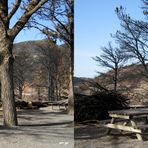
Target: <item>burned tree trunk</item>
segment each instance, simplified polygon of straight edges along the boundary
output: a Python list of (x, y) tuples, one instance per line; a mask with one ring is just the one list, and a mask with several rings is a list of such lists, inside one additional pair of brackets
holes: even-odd
[[(0, 72), (1, 92), (2, 102), (3, 106), (4, 122), (5, 125), (10, 127), (16, 125), (17, 125), (17, 120), (15, 104), (14, 99), (13, 72), (13, 59), (12, 50), (13, 42), (15, 38), (24, 27), (27, 22), (29, 21), (30, 17), (44, 5), (49, 0), (35, 0), (29, 1), (25, 5), (25, 1), (19, 0), (12, 4), (8, 3), (8, 0), (2, 0), (0, 3)], [(22, 8), (22, 2), (23, 4), (24, 11), (20, 16), (20, 17), (12, 27), (10, 28), (11, 19), (15, 14), (19, 8)]]
[(12, 47), (13, 44), (12, 44), (11, 40), (7, 39), (0, 41), (0, 67), (1, 85), (1, 95), (3, 107), (4, 125), (9, 127), (17, 125), (17, 120), (15, 104), (14, 98), (14, 94), (13, 77), (13, 64)]
[(69, 43), (70, 47), (70, 82), (69, 86), (70, 90), (69, 89), (69, 94), (68, 99), (69, 97), (68, 102), (68, 113), (70, 114), (74, 114), (74, 0), (70, 0), (71, 7), (69, 8), (71, 8), (69, 20), (70, 26), (70, 45)]
[(22, 99), (22, 96), (23, 90), (21, 86), (19, 86), (18, 90), (19, 88), (19, 99), (23, 100)]
[(70, 80), (69, 84), (69, 88), (68, 103), (68, 113), (73, 115), (74, 113), (74, 34), (73, 32), (71, 39), (71, 43), (70, 58), (71, 56), (70, 61), (70, 77), (69, 82)]
[(50, 101), (54, 101), (54, 88), (55, 90), (54, 86), (53, 77), (52, 78), (51, 73), (52, 72), (48, 71), (48, 100)]

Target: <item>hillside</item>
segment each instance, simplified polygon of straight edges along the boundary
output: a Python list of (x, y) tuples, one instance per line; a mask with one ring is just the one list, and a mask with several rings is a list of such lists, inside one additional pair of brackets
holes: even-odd
[(33, 41), (27, 41), (16, 43), (14, 44), (13, 51), (14, 54), (20, 53), (22, 50), (26, 50), (25, 51), (30, 53), (31, 54), (37, 54), (38, 49), (43, 46), (43, 47), (48, 46), (48, 44), (47, 40), (35, 40), (37, 41), (31, 40)]
[[(148, 78), (145, 77), (142, 65), (129, 65), (131, 66), (127, 66), (120, 69), (119, 80), (118, 87), (118, 91), (125, 95), (127, 95), (130, 99), (130, 103), (133, 104), (148, 104)], [(113, 76), (112, 78), (113, 72), (111, 71), (107, 72), (109, 73), (103, 74), (93, 79), (96, 81), (104, 87), (108, 89), (113, 89)], [(79, 89), (77, 85), (77, 87), (76, 91), (80, 90), (83, 92), (88, 92), (88, 91), (84, 85), (82, 88), (82, 84), (79, 84)], [(83, 91), (82, 89), (83, 87)]]
[(81, 84), (85, 83), (86, 81), (91, 80), (90, 78), (80, 77), (74, 77), (74, 85), (75, 87), (80, 85)]
[(56, 99), (58, 100), (62, 98), (60, 97), (66, 97), (68, 93), (67, 91), (68, 91), (69, 78), (68, 74), (69, 70), (69, 52), (68, 48), (65, 47), (67, 46), (60, 46), (50, 43), (46, 40), (40, 40), (36, 41), (27, 41), (14, 44), (13, 51), (14, 59), (14, 80), (15, 92), (16, 96), (19, 96), (19, 98), (28, 99), (43, 99), (47, 98), (52, 100)]

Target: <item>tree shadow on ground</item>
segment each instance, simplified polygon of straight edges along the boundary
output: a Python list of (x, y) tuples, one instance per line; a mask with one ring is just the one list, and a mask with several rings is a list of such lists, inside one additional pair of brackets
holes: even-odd
[[(95, 125), (93, 126), (86, 125), (86, 126), (79, 127), (75, 127), (75, 133), (74, 138), (77, 140), (88, 140), (99, 139), (97, 140), (102, 141), (100, 140), (111, 143), (112, 141), (112, 143), (116, 143), (121, 144), (119, 143), (124, 143), (127, 139), (133, 141), (131, 140), (138, 141), (136, 135), (134, 133), (130, 133), (126, 132), (120, 133), (121, 132), (116, 130), (112, 130), (112, 132), (108, 135), (107, 133), (107, 129), (102, 127), (96, 126)], [(148, 140), (148, 135), (144, 134), (146, 135), (143, 135), (143, 140), (146, 141)]]
[[(58, 117), (61, 117), (59, 116), (63, 115), (63, 117), (67, 117), (65, 116), (67, 115), (65, 110), (58, 110), (57, 112), (51, 111), (53, 112), (49, 111), (41, 110), (32, 109), (34, 110), (28, 109), (30, 110), (22, 110), (18, 111), (18, 119), (19, 125), (15, 127), (9, 128), (10, 127), (6, 127), (2, 125), (0, 125), (0, 129), (17, 129), (17, 127), (24, 126), (37, 127), (40, 126), (52, 126), (56, 125), (54, 126), (66, 125), (68, 124), (69, 125), (73, 123), (73, 121), (71, 119), (67, 120), (63, 118), (59, 118), (59, 120), (58, 122)], [(52, 121), (53, 118), (56, 118), (57, 120), (53, 121), (55, 120)], [(0, 116), (2, 116), (1, 114)], [(19, 122), (20, 121), (22, 122)]]
[[(17, 111), (18, 115), (27, 114), (35, 115), (33, 114), (37, 115), (38, 113), (39, 115), (44, 114), (67, 114), (67, 111), (63, 109), (58, 110), (60, 109), (56, 109), (52, 111), (48, 111), (36, 109), (26, 109), (28, 110), (23, 110)], [(55, 112), (56, 111), (58, 112)]]
[(62, 125), (72, 124), (74, 122), (72, 121), (64, 121), (66, 122), (62, 122), (56, 123), (57, 122), (52, 123), (38, 124), (20, 124), (20, 126), (27, 126), (32, 127), (45, 126), (55, 126), (59, 125), (57, 126)]
[(143, 143), (147, 146), (147, 141), (142, 142), (138, 140), (137, 139), (135, 135), (136, 134), (126, 133), (122, 134), (113, 130), (110, 135), (107, 135), (106, 133), (106, 129), (101, 127), (95, 126), (93, 127), (88, 126), (84, 127), (79, 127), (75, 128), (75, 148), (82, 148), (86, 147), (97, 148), (104, 148), (102, 147), (109, 148), (141, 148), (143, 147)]
[(98, 128), (100, 127), (93, 125), (95, 126), (84, 125), (86, 126), (80, 127), (75, 127), (74, 132), (75, 130), (75, 139), (94, 139), (99, 138), (106, 135), (105, 131), (106, 132), (107, 131), (103, 128)]
[[(19, 111), (18, 114), (18, 119), (22, 121), (20, 122), (18, 126), (10, 128), (4, 126), (0, 126), (0, 135), (3, 137), (5, 137), (14, 138), (16, 135), (17, 137), (21, 136), (26, 137), (30, 136), (33, 138), (48, 142), (50, 137), (61, 138), (73, 139), (73, 119), (66, 116), (70, 116), (65, 114), (65, 111), (61, 110), (58, 112), (51, 112), (39, 110), (29, 110), (25, 111)], [(62, 116), (59, 120), (57, 118), (61, 116)], [(57, 119), (52, 121), (52, 119), (55, 119), (55, 118)], [(37, 121), (33, 121), (37, 119)]]
[(54, 111), (49, 111), (34, 109), (36, 110), (32, 109), (28, 109), (30, 110), (22, 110), (17, 112), (18, 116), (17, 114), (18, 120), (24, 119), (29, 121), (34, 120), (34, 121), (39, 120), (41, 120), (46, 117), (43, 116), (47, 116), (47, 117), (49, 120), (53, 118), (53, 117), (57, 117), (57, 118), (61, 116), (62, 115), (67, 115), (67, 114), (66, 110), (57, 110), (56, 112)]
[[(64, 128), (62, 129), (55, 128), (47, 129), (45, 128), (44, 130), (36, 128), (27, 128), (29, 127), (22, 128), (22, 127), (10, 129), (11, 128), (3, 128), (5, 127), (1, 128), (2, 129), (4, 129), (0, 131), (0, 136), (4, 138), (10, 138), (15, 139), (15, 137), (21, 137), (30, 138), (28, 137), (35, 139), (39, 141), (48, 142), (50, 140), (50, 136), (51, 138), (55, 138), (57, 139), (54, 139), (58, 141), (59, 137), (61, 140), (61, 138), (66, 140), (67, 139), (73, 139), (73, 133), (71, 131), (73, 130)], [(69, 130), (66, 132), (64, 131)], [(44, 128), (43, 125), (42, 128)]]

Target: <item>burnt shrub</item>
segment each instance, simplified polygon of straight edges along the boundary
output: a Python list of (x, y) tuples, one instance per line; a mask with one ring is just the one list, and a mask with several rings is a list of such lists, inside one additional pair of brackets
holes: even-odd
[(129, 99), (125, 96), (117, 92), (113, 91), (105, 90), (106, 91), (102, 91), (92, 94), (94, 95), (88, 96), (80, 94), (75, 94), (75, 112), (74, 117), (75, 115), (75, 121), (78, 122), (89, 120), (100, 120), (109, 118), (108, 111), (115, 110), (119, 110), (123, 109), (128, 108), (129, 103)]
[(22, 100), (16, 100), (15, 103), (16, 107), (19, 107), (20, 109), (24, 109), (23, 108), (28, 106), (28, 103)]

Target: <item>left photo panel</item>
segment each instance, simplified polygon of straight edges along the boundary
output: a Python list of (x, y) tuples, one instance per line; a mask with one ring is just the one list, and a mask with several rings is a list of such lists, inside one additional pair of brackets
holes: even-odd
[(11, 148), (9, 147), (22, 148), (74, 148), (74, 94), (73, 90), (74, 60), (74, 0), (13, 0), (9, 1), (0, 1), (0, 135), (0, 148)]

